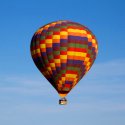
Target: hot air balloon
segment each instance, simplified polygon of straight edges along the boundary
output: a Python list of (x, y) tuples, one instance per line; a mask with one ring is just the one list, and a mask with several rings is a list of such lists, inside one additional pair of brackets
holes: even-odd
[(57, 91), (61, 98), (59, 101), (59, 104), (63, 104), (62, 105), (67, 103), (66, 96), (75, 86), (83, 77), (89, 70), (94, 62), (96, 58), (98, 51), (98, 46), (96, 38), (94, 34), (86, 27), (85, 26), (75, 22), (64, 20), (60, 20), (62, 21), (56, 21), (43, 26), (36, 31), (32, 38), (31, 43), (30, 49), (31, 51), (31, 55), (36, 66), (39, 70)]

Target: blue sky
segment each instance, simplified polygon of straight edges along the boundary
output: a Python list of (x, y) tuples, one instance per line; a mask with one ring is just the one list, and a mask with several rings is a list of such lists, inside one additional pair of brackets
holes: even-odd
[[(0, 0), (0, 44), (0, 114), (0, 125), (59, 125), (98, 125), (125, 125), (125, 51), (125, 44), (124, 40), (125, 26), (125, 0), (91, 0), (87, 1), (83, 0), (51, 0), (46, 1), (40, 0), (20, 0), (22, 1), (14, 0)], [(98, 40), (99, 46), (99, 53), (94, 65), (89, 72), (70, 93), (67, 97), (69, 104), (65, 106), (58, 105), (59, 96), (56, 92), (46, 80), (39, 72), (32, 61), (30, 54), (30, 43), (32, 36), (37, 29), (43, 25), (50, 22), (61, 19), (70, 20), (83, 24), (93, 31)]]

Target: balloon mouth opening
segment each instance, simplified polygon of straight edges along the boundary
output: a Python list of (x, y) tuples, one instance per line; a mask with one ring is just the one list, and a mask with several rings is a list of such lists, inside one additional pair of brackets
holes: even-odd
[(62, 98), (63, 98), (68, 94), (61, 94), (63, 93), (60, 94), (59, 92), (59, 96)]
[(62, 105), (66, 105), (67, 104), (67, 100), (64, 96), (64, 98), (62, 98), (59, 100), (59, 104)]

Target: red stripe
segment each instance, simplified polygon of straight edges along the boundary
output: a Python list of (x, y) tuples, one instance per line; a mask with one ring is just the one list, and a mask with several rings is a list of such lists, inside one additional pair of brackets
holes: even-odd
[(50, 62), (48, 63), (54, 63), (54, 59), (52, 59), (48, 61)]
[(88, 54), (85, 56), (90, 58), (90, 54)]
[(60, 59), (60, 55), (54, 55), (54, 59)]
[(89, 59), (89, 62), (92, 63), (92, 59)]
[(87, 29), (87, 34), (91, 34), (92, 33), (88, 30)]
[(40, 40), (40, 44), (41, 44), (45, 43), (45, 40)]
[(46, 35), (46, 39), (52, 39), (52, 35), (48, 35), (47, 37)]
[(67, 53), (67, 51), (61, 51), (60, 54), (62, 55), (66, 55)]
[(68, 51), (72, 51), (83, 52), (87, 52), (87, 50), (86, 49), (78, 48), (68, 48)]
[(62, 77), (65, 77), (65, 74), (62, 74)]
[(60, 32), (55, 32), (57, 31), (53, 32), (53, 35), (60, 35)]
[(83, 27), (79, 27), (80, 30), (84, 30), (84, 28)]
[(31, 51), (41, 48), (40, 47), (38, 44), (37, 46), (33, 46), (31, 47)]
[(72, 70), (68, 70), (67, 69), (66, 74), (77, 74), (77, 72)]
[(95, 39), (95, 37), (96, 36), (92, 35), (92, 39)]
[(46, 67), (40, 69), (41, 72), (45, 72), (47, 70), (43, 69)]
[(61, 31), (67, 31), (67, 29), (65, 28), (61, 28), (60, 32)]
[(51, 65), (49, 63), (45, 63), (45, 66), (48, 67)]
[(65, 84), (65, 87), (68, 88), (72, 85), (69, 84)]
[(31, 48), (31, 51), (35, 50), (35, 47), (33, 45)]
[(40, 49), (40, 47), (41, 46), (37, 45), (36, 44), (35, 49)]

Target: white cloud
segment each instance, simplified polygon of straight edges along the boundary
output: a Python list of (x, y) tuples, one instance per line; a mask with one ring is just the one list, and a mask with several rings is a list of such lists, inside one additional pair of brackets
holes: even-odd
[(87, 73), (85, 77), (78, 83), (72, 92), (73, 95), (75, 95), (79, 93), (82, 94), (82, 93), (86, 95), (87, 94), (104, 94), (108, 95), (115, 94), (124, 94), (125, 96), (125, 67), (125, 60), (113, 60), (113, 61), (102, 63), (97, 64), (93, 65), (92, 69)]
[[(81, 80), (76, 88), (75, 87), (71, 93), (73, 95), (79, 94), (77, 93), (84, 94), (125, 94), (125, 71), (125, 60), (114, 60), (112, 61), (103, 63), (95, 64), (90, 71), (91, 72), (87, 74), (83, 80)], [(1, 76), (0, 83), (0, 93), (15, 93), (19, 94), (36, 95), (53, 95), (50, 93), (56, 92), (52, 86), (48, 83), (48, 81), (41, 77), (35, 76), (36, 77), (28, 76), (26, 73), (25, 77), (23, 74), (22, 76), (14, 75), (10, 74), (12, 75), (5, 76)]]
[(51, 91), (51, 86), (46, 80), (36, 77), (29, 77), (27, 74), (27, 77), (25, 76), (9, 75), (7, 76), (2, 76), (0, 80), (0, 92), (3, 93), (11, 93), (31, 95), (45, 95), (49, 93), (51, 93), (52, 89)]
[[(3, 109), (0, 109), (1, 112), (6, 109), (8, 112), (8, 113), (12, 114), (12, 112), (16, 113), (17, 112), (23, 113), (25, 112), (29, 114), (29, 113), (36, 114), (44, 114), (44, 115), (49, 113), (51, 114), (56, 113), (60, 114), (58, 113), (67, 113), (71, 112), (69, 113), (75, 112), (75, 113), (79, 112), (83, 113), (81, 112), (88, 113), (92, 112), (90, 113), (99, 112), (108, 112), (106, 113), (113, 112), (125, 112), (125, 102), (121, 104), (119, 102), (103, 101), (91, 102), (93, 101), (89, 102), (85, 102), (75, 103), (77, 102), (70, 103), (64, 106), (61, 106), (57, 104), (59, 103), (54, 104), (56, 103), (40, 103), (33, 101), (35, 102), (24, 102), (19, 104), (7, 105), (9, 106), (5, 105), (8, 107), (3, 106)], [(1, 103), (0, 105), (1, 107)]]
[[(60, 106), (58, 105), (58, 101), (55, 95), (57, 95), (56, 92), (49, 83), (45, 79), (38, 76), (34, 77), (26, 75), (22, 75), (22, 76), (15, 75), (1, 76), (0, 83), (0, 91), (1, 95), (0, 98), (6, 93), (8, 93), (9, 98), (11, 93), (23, 95), (34, 96), (40, 96), (44, 95), (43, 102), (36, 100), (30, 99), (27, 101), (24, 99), (22, 103), (17, 101), (15, 105), (15, 100), (10, 100), (13, 101), (10, 109), (10, 103), (9, 106), (6, 98), (6, 102), (1, 103), (0, 106), (2, 106), (1, 113), (4, 109), (5, 112), (6, 105), (8, 107), (7, 112), (11, 114), (12, 110), (15, 114), (15, 112), (25, 113), (38, 114), (45, 114), (49, 113), (52, 114), (57, 113), (80, 112), (88, 113), (101, 112), (107, 112), (105, 113), (114, 112), (125, 112), (125, 100), (124, 102), (125, 90), (125, 60), (113, 60), (113, 61), (102, 63), (95, 64), (90, 71), (85, 77), (83, 80), (81, 80), (77, 87), (73, 89), (73, 90), (70, 95), (66, 98), (69, 98), (69, 104), (66, 106)], [(53, 98), (54, 100), (51, 99)]]
[(90, 69), (91, 74), (89, 74), (93, 77), (98, 77), (96, 78), (103, 77), (115, 77), (113, 78), (121, 76), (125, 76), (125, 67), (124, 69), (125, 65), (125, 59), (120, 59), (122, 60), (114, 60), (102, 63), (94, 64), (91, 70)]

